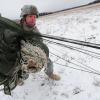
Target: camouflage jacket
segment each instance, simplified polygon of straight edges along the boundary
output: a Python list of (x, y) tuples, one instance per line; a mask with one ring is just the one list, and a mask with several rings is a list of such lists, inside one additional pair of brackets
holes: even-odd
[[(24, 47), (23, 45), (21, 52), (22, 50), (22, 57), (25, 62), (21, 62), (24, 63), (28, 64), (27, 63), (30, 58), (31, 59), (33, 59), (36, 63), (36, 67), (37, 65), (36, 69), (32, 70), (32, 72), (37, 72), (41, 70), (42, 68), (46, 68), (47, 66), (47, 60), (49, 56), (49, 50), (46, 44), (43, 43), (43, 39), (40, 37), (34, 36), (34, 37), (26, 41), (28, 42), (24, 43)], [(37, 34), (41, 34), (35, 25), (32, 29), (33, 30), (37, 32), (39, 33)]]

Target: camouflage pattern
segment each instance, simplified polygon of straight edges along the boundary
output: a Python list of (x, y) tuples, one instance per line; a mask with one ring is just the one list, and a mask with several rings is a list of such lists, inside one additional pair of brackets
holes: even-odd
[(25, 61), (21, 63), (23, 63), (22, 69), (26, 64), (26, 67), (28, 67), (27, 64), (28, 60), (31, 59), (35, 62), (36, 62), (36, 66), (32, 69), (28, 69), (28, 68), (26, 69), (30, 72), (34, 72), (34, 73), (42, 70), (42, 68), (46, 68), (47, 66), (47, 57), (45, 52), (38, 46), (34, 46), (28, 42), (28, 43), (25, 44), (22, 48), (22, 56), (24, 60)]
[[(49, 50), (47, 46), (43, 43), (43, 39), (40, 37), (35, 37), (35, 36), (31, 39), (27, 40), (26, 44), (25, 42), (24, 45), (22, 48), (22, 56), (25, 61), (28, 62), (29, 59), (31, 59), (37, 63), (35, 64), (37, 64), (35, 68), (30, 70), (30, 72), (37, 72), (42, 70), (42, 68), (46, 68), (47, 66), (47, 61), (49, 54)], [(28, 30), (33, 30), (37, 32), (39, 33), (37, 34), (41, 34), (36, 26), (34, 26), (31, 28), (24, 27), (25, 30), (30, 31)], [(25, 66), (25, 64), (22, 65)], [(26, 65), (27, 67), (27, 64)]]
[[(23, 56), (24, 54), (23, 59), (27, 58), (26, 62), (28, 62), (29, 59), (31, 59), (36, 62), (37, 65), (36, 66), (33, 70), (35, 70), (32, 72), (36, 72), (39, 71), (43, 68), (45, 68), (46, 71), (45, 71), (48, 76), (53, 73), (53, 65), (52, 67), (48, 65), (52, 64), (51, 63), (51, 60), (49, 58), (49, 50), (46, 44), (43, 43), (43, 39), (40, 37), (34, 36), (34, 37), (28, 40), (27, 41), (25, 44), (25, 46), (23, 50), (24, 52), (22, 54)], [(25, 5), (21, 10), (21, 17), (23, 17), (22, 20), (24, 17), (24, 15), (31, 14), (35, 15), (38, 14), (37, 9), (35, 6), (27, 5)], [(29, 27), (22, 23), (22, 26), (24, 30), (29, 31), (31, 30), (32, 32), (32, 30), (36, 32), (38, 32), (38, 34), (41, 34), (35, 24), (33, 27)], [(31, 47), (31, 51), (30, 49)], [(25, 66), (24, 64), (23, 66)]]

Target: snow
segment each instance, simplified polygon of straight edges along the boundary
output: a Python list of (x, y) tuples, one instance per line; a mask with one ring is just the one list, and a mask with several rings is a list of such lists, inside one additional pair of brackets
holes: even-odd
[[(25, 84), (22, 86), (18, 86), (12, 91), (12, 95), (10, 96), (4, 94), (3, 91), (0, 91), (0, 95), (1, 99), (0, 100), (100, 100), (100, 94), (99, 96), (100, 90), (100, 76), (95, 74), (85, 72), (69, 68), (68, 66), (69, 66), (82, 69), (82, 64), (78, 63), (79, 62), (83, 63), (99, 71), (100, 71), (99, 67), (100, 63), (100, 59), (97, 59), (90, 56), (70, 49), (46, 42), (50, 50), (50, 57), (54, 62), (54, 69), (55, 73), (57, 73), (61, 76), (61, 80), (59, 81), (54, 81), (48, 78), (45, 74), (43, 70), (41, 72), (35, 73), (30, 74), (29, 79), (25, 80)], [(62, 12), (55, 15), (51, 15), (46, 17), (42, 17), (37, 21), (37, 25), (41, 33), (55, 35), (68, 38), (81, 40), (84, 41), (95, 43), (100, 43), (100, 16), (100, 8), (94, 8), (96, 9), (92, 9), (77, 11), (73, 13)], [(82, 48), (82, 49), (89, 50), (91, 51), (100, 53), (100, 51), (99, 50), (85, 47), (66, 43), (66, 44)], [(55, 56), (51, 53), (58, 55), (62, 58), (66, 60), (66, 61), (63, 60), (58, 57), (59, 56)], [(72, 62), (80, 65), (81, 66), (77, 66), (69, 62)], [(62, 64), (63, 66), (56, 64), (57, 63)], [(2, 90), (3, 86), (1, 86)]]

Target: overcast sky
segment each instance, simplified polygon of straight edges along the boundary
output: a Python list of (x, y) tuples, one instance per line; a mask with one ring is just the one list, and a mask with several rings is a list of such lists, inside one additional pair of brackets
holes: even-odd
[(96, 1), (94, 0), (0, 0), (0, 12), (2, 15), (2, 16), (12, 19), (20, 18), (20, 10), (23, 5), (30, 4), (36, 5), (38, 8), (39, 12), (43, 12), (47, 11), (47, 12), (62, 10), (64, 9), (73, 7), (89, 3), (89, 2)]

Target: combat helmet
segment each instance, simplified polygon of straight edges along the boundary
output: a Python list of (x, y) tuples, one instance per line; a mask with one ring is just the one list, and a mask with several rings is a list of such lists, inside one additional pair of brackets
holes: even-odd
[(37, 18), (39, 15), (39, 13), (37, 7), (33, 5), (24, 5), (21, 9), (21, 13), (20, 17), (22, 17), (26, 15), (31, 14), (36, 15)]

